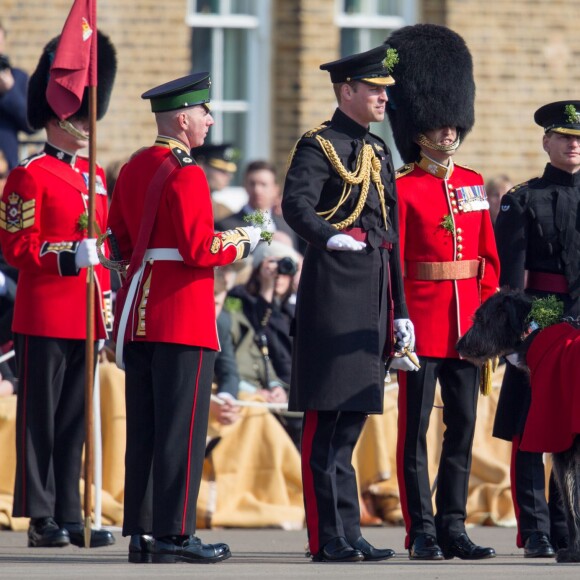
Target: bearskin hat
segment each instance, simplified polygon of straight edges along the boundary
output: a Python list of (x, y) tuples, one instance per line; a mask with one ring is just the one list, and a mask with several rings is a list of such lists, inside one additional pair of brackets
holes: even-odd
[(463, 140), (474, 124), (474, 110), (475, 88), (472, 58), (466, 43), (460, 35), (446, 27), (432, 24), (419, 24), (395, 30), (384, 42), (397, 50), (399, 59), (392, 73), (396, 84), (388, 88), (389, 101), (387, 111), (397, 148), (405, 164), (416, 161), (420, 148), (414, 141), (420, 133), (446, 126), (456, 127)]
[[(36, 68), (30, 78), (28, 87), (27, 108), (28, 121), (32, 129), (38, 130), (43, 129), (49, 120), (57, 117), (48, 103), (46, 97), (46, 93), (51, 67), (60, 36), (57, 36), (48, 42), (44, 49)], [(97, 89), (97, 119), (101, 119), (107, 111), (116, 73), (117, 65), (116, 51), (109, 38), (101, 32), (97, 31), (98, 84)], [(88, 116), (88, 90), (85, 89), (82, 102), (77, 115), (82, 116)]]

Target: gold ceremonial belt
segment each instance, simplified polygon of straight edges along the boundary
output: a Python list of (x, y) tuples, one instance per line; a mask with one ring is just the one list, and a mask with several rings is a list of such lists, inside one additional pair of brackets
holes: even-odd
[(440, 262), (405, 262), (405, 275), (408, 279), (421, 280), (454, 280), (474, 278), (478, 276), (479, 272), (480, 264), (479, 260), (466, 260), (462, 261)]

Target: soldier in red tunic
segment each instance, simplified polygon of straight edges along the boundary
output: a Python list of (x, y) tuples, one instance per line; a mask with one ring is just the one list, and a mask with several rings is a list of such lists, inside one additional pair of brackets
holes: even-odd
[[(50, 67), (58, 41), (56, 37), (46, 47), (30, 82), (28, 97), (28, 119), (34, 130), (46, 129), (47, 141), (42, 152), (25, 160), (10, 173), (0, 204), (0, 241), (5, 259), (19, 270), (13, 325), (20, 383), (17, 408), (17, 466), (13, 511), (15, 517), (31, 517), (27, 544), (33, 548), (84, 544), (79, 485), (84, 437), (84, 396), (86, 317), (86, 267), (95, 266), (95, 343), (106, 338), (111, 319), (109, 274), (98, 263), (94, 239), (86, 239), (89, 161), (77, 154), (88, 142), (88, 101), (86, 96), (78, 112), (66, 121), (59, 121), (45, 99)], [(106, 37), (98, 33), (100, 67), (97, 114), (99, 119), (104, 115), (112, 87), (116, 62), (114, 48)], [(96, 177), (95, 217), (100, 229), (107, 227), (107, 194), (104, 171), (98, 166)], [(108, 530), (92, 530), (91, 547), (114, 544), (114, 538)]]
[(143, 94), (143, 99), (150, 99), (159, 133), (153, 145), (139, 152), (121, 169), (112, 198), (109, 225), (120, 259), (131, 262), (122, 290), (127, 293), (118, 323), (117, 342), (117, 363), (126, 369), (127, 444), (123, 535), (130, 535), (129, 561), (164, 563), (183, 561), (194, 563), (220, 562), (231, 556), (227, 544), (204, 544), (195, 535), (196, 505), (203, 464), (215, 353), (219, 350), (215, 318), (213, 269), (247, 257), (260, 240), (260, 229), (250, 226), (215, 234), (209, 187), (203, 171), (192, 159), (190, 150), (201, 145), (214, 121), (208, 108), (210, 79), (208, 73), (198, 73), (166, 83)]
[[(457, 340), (471, 326), (470, 318), (480, 303), (497, 290), (499, 265), (482, 177), (477, 172), (453, 163), (452, 156), (473, 125), (474, 87), (471, 56), (462, 38), (445, 27), (432, 25), (416, 25), (395, 31), (386, 42), (398, 50), (400, 59), (393, 72), (396, 83), (389, 92), (388, 112), (397, 146), (406, 165), (398, 172), (397, 186), (399, 203), (401, 257), (405, 273), (404, 285), (409, 314), (415, 327), (417, 352), (422, 367), (417, 373), (399, 372), (399, 429), (397, 453), (398, 479), (410, 558), (416, 560), (437, 560), (456, 557), (473, 560), (494, 557), (494, 549), (474, 545), (465, 532), (466, 504), (476, 412), (480, 369), (460, 359), (455, 347)], [(440, 383), (444, 405), (443, 420), (446, 425), (437, 479), (436, 512), (434, 517), (427, 465), (426, 434), (433, 405), (437, 379)]]

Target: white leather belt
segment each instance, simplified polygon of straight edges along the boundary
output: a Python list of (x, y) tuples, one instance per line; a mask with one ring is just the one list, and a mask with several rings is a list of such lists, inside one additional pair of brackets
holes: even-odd
[(142, 264), (132, 278), (131, 282), (121, 316), (117, 337), (116, 350), (116, 364), (120, 369), (124, 370), (123, 354), (125, 333), (130, 313), (132, 309), (134, 299), (140, 284), (146, 262), (153, 261), (184, 261), (177, 248), (154, 248), (146, 250)]
[(144, 261), (154, 260), (167, 261), (183, 261), (183, 257), (182, 257), (177, 249), (173, 248), (155, 248), (146, 250), (144, 257)]

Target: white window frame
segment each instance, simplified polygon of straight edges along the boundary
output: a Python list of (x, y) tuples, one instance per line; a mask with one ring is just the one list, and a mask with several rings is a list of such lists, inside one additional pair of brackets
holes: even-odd
[[(403, 16), (386, 16), (377, 14), (378, 8), (378, 0), (361, 0), (361, 12), (356, 14), (346, 14), (343, 9), (344, 0), (335, 0), (335, 25), (341, 29), (358, 29), (360, 33), (360, 43), (359, 50), (363, 52), (372, 48), (371, 31), (379, 29), (388, 30), (396, 29), (416, 22), (417, 12), (417, 0), (399, 0), (403, 8)], [(395, 168), (403, 163), (395, 146), (391, 134), (388, 138)]]
[[(269, 0), (257, 0), (257, 15), (230, 14), (230, 0), (222, 0), (222, 14), (202, 14), (194, 12), (196, 4), (195, 0), (187, 0), (186, 24), (192, 28), (212, 28), (214, 35), (212, 82), (211, 95), (211, 106), (216, 122), (212, 129), (213, 141), (217, 143), (223, 142), (224, 125), (221, 117), (224, 112), (233, 112), (246, 113), (246, 132), (242, 137), (245, 142), (234, 144), (242, 148), (245, 160), (260, 158), (269, 159), (271, 146), (270, 128), (271, 110), (271, 4)], [(221, 79), (223, 79), (223, 31), (228, 28), (255, 30), (255, 34), (249, 34), (248, 61), (253, 65), (247, 67), (247, 83), (248, 91), (247, 100), (224, 100)]]

